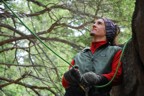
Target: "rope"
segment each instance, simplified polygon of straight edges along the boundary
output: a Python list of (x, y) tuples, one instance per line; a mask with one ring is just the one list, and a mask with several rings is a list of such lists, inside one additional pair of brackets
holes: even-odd
[[(4, 0), (2, 0), (2, 1), (9, 10), (13, 13), (16, 18), (17, 16), (17, 18), (25, 27), (26, 28), (30, 31), (28, 32), (32, 32), (30, 33), (33, 34), (44, 46), (58, 57), (62, 60), (69, 65), (73, 67), (73, 65), (69, 63), (69, 62), (64, 59), (54, 51), (42, 41), (39, 37), (26, 26), (23, 22), (11, 9), (6, 3)], [(116, 76), (116, 75), (121, 64), (120, 63), (120, 62), (122, 58), (122, 56), (126, 47), (128, 42), (131, 38), (126, 42), (126, 43), (123, 48), (122, 51), (120, 58), (120, 60), (117, 66), (116, 71), (113, 76), (111, 80), (106, 84), (98, 86), (94, 86), (97, 88), (102, 88), (107, 86), (111, 84), (109, 83), (113, 83), (112, 82)]]

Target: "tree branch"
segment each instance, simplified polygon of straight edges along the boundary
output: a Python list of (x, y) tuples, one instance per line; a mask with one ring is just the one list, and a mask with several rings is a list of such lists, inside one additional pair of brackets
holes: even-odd
[[(64, 43), (74, 47), (75, 48), (80, 49), (84, 47), (80, 46), (79, 46), (74, 43), (69, 42), (69, 41), (57, 38), (52, 38), (40, 37), (40, 39), (47, 41), (54, 41)], [(4, 40), (0, 42), (0, 46), (3, 46), (4, 44), (13, 43), (11, 42), (21, 40), (29, 38), (32, 39), (36, 39), (35, 36), (31, 35), (27, 35), (27, 37), (17, 37), (5, 40)]]
[(34, 91), (35, 89), (44, 90), (48, 90), (56, 96), (57, 96), (56, 92), (51, 89), (51, 87), (47, 86), (48, 87), (40, 86), (31, 85), (20, 82), (19, 81), (23, 79), (27, 76), (29, 75), (26, 73), (19, 78), (15, 80), (8, 79), (6, 78), (0, 77), (0, 80), (6, 81), (10, 83), (2, 84), (1, 83), (0, 88), (2, 88), (14, 83), (25, 87), (30, 89)]
[(9, 69), (11, 66), (22, 67), (46, 67), (48, 66), (42, 65), (34, 65), (26, 64), (22, 65), (14, 64), (2, 63), (0, 63), (0, 65), (3, 65), (8, 67)]
[(0, 77), (0, 80), (6, 81), (10, 83), (1, 84), (0, 87), (1, 88), (5, 87), (11, 84), (16, 83), (25, 78), (27, 77), (25, 76), (27, 76), (31, 73), (24, 73), (21, 77), (15, 80), (10, 80), (9, 78), (9, 80), (6, 78)]
[(18, 30), (17, 30), (11, 26), (6, 24), (4, 24), (0, 22), (0, 27), (3, 27), (13, 31), (22, 36), (26, 36), (26, 35)]

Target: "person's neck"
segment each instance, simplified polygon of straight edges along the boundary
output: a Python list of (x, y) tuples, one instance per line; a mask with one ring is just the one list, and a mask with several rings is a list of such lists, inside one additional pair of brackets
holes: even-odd
[(100, 38), (94, 38), (93, 36), (92, 41), (93, 42), (95, 42), (106, 41), (106, 37)]

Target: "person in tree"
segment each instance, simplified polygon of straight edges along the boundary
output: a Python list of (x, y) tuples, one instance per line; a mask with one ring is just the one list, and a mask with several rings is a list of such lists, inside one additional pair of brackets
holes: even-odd
[[(112, 87), (113, 86), (119, 84), (120, 84), (121, 80), (122, 70), (122, 65), (120, 61), (121, 52), (122, 52), (121, 48), (116, 45), (116, 38), (120, 31), (119, 27), (113, 22), (110, 19), (106, 18), (98, 18), (100, 19), (96, 19), (92, 27), (92, 29), (90, 33), (90, 35), (92, 38), (91, 46), (86, 48), (85, 48), (75, 56), (71, 63), (73, 66), (74, 67), (70, 66), (68, 71), (65, 72), (62, 78), (62, 84), (63, 86), (66, 90), (66, 92), (64, 96), (110, 96), (110, 91)], [(120, 64), (120, 67), (119, 65), (117, 73), (115, 76), (114, 80), (107, 86), (100, 88), (95, 87), (97, 86), (103, 85), (109, 82), (113, 77), (117, 69), (118, 64)]]

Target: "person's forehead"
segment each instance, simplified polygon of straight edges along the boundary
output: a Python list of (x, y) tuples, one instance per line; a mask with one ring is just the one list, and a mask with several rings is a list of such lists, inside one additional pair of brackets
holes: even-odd
[(104, 24), (105, 24), (104, 20), (100, 18), (101, 19), (95, 19), (95, 22), (100, 22)]
[(104, 20), (102, 19), (95, 19), (95, 21), (99, 22), (97, 21), (102, 22), (104, 23)]

